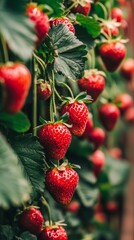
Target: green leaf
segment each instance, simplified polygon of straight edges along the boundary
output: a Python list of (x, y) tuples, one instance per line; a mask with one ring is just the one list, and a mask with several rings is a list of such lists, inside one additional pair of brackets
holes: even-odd
[(51, 8), (53, 11), (51, 15), (49, 16), (54, 17), (58, 17), (63, 15), (63, 5), (62, 7), (63, 0), (50, 0), (52, 1), (48, 0), (43, 1), (45, 0), (37, 0), (38, 3), (46, 4), (51, 7)]
[(83, 74), (85, 61), (86, 61), (86, 53), (87, 55), (86, 47), (83, 43), (76, 38), (74, 34), (70, 32), (68, 28), (64, 24), (60, 24), (57, 26), (55, 26), (50, 30), (49, 35), (52, 40), (53, 46), (55, 47), (57, 54), (57, 56), (55, 56), (54, 68), (55, 72), (61, 73), (70, 79), (76, 80), (81, 78)]
[(76, 25), (75, 28), (76, 34), (75, 34), (79, 40), (83, 42), (85, 44), (86, 44), (89, 50), (95, 47), (96, 45), (95, 41), (94, 40), (91, 36), (87, 31), (86, 28), (83, 27), (79, 25)]
[(37, 138), (32, 136), (30, 133), (29, 135), (21, 136), (17, 137), (16, 139), (12, 140), (12, 143), (13, 147), (17, 154), (19, 158), (20, 164), (22, 165), (24, 172), (25, 175), (29, 182), (31, 183), (33, 191), (33, 197), (36, 197), (38, 193), (43, 192), (44, 190), (44, 170), (45, 156), (43, 151), (43, 147), (40, 144)]
[(0, 135), (0, 206), (4, 208), (8, 208), (11, 204), (16, 206), (17, 205), (21, 204), (24, 200), (28, 200), (30, 191), (30, 187), (28, 183), (24, 177), (22, 170), (19, 164), (18, 163), (18, 159), (14, 152), (1, 134)]
[(13, 115), (14, 114), (9, 114), (5, 112), (1, 112), (0, 115), (0, 119), (1, 123), (2, 123), (7, 126), (6, 127), (15, 131), (19, 133), (22, 133), (27, 132), (30, 128), (30, 122), (28, 118), (23, 112), (19, 112)]
[(1, 226), (0, 227), (0, 239), (3, 240), (13, 240), (14, 238), (14, 233), (11, 226), (7, 225), (3, 225)]
[(100, 35), (101, 29), (99, 24), (96, 20), (91, 17), (87, 17), (81, 14), (77, 14), (76, 19), (76, 20), (82, 27), (86, 28), (87, 32), (94, 38), (98, 37)]
[(37, 240), (37, 237), (36, 236), (31, 234), (32, 233), (27, 232), (23, 232), (20, 237), (20, 239), (25, 240)]

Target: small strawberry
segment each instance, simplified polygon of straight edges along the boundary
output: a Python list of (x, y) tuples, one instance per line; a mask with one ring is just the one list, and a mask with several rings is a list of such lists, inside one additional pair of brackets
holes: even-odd
[(35, 3), (30, 3), (27, 7), (26, 9), (26, 13), (31, 20), (35, 23), (35, 27), (37, 32), (38, 40), (40, 42), (42, 42), (46, 36), (48, 32), (50, 27), (49, 20), (48, 16), (40, 10), (40, 9)]
[(75, 29), (73, 25), (69, 19), (65, 17), (59, 17), (61, 18), (57, 18), (53, 20), (50, 22), (51, 26), (56, 26), (60, 24), (63, 24), (67, 26), (70, 32), (71, 32), (75, 34)]
[(96, 176), (97, 177), (99, 176), (101, 171), (105, 164), (105, 157), (104, 153), (100, 150), (96, 150), (92, 155), (90, 155), (89, 159), (92, 161), (93, 165), (93, 169), (94, 173)]
[(35, 235), (37, 235), (41, 232), (44, 220), (42, 215), (40, 211), (37, 209), (32, 207), (29, 209), (24, 210), (24, 212), (20, 215), (19, 224), (20, 228), (25, 231), (29, 231), (31, 233)]
[(107, 219), (106, 221), (106, 214), (103, 212), (98, 212), (97, 214), (96, 212), (94, 218), (96, 222), (102, 224), (106, 223)]
[(116, 147), (117, 148), (113, 148), (109, 149), (109, 153), (113, 158), (117, 159), (121, 159), (122, 157), (122, 153), (121, 149)]
[(55, 226), (49, 226), (44, 228), (41, 232), (38, 239), (41, 240), (68, 240), (67, 234), (65, 230), (62, 226), (57, 226), (53, 225)]
[(111, 103), (107, 103), (107, 104), (102, 105), (99, 110), (99, 116), (101, 121), (103, 125), (107, 131), (111, 131), (115, 126), (119, 118), (120, 114), (119, 110), (115, 104)]
[(63, 205), (67, 205), (71, 200), (75, 190), (78, 184), (79, 178), (79, 177), (76, 171), (73, 170), (71, 166), (68, 166), (62, 167), (62, 164), (60, 167), (56, 167), (47, 171), (45, 177), (45, 184), (47, 189), (53, 197), (57, 202)]
[(26, 100), (29, 90), (31, 83), (31, 76), (30, 72), (27, 68), (27, 67), (20, 63), (8, 63), (4, 65), (1, 65), (0, 68), (0, 80), (1, 78), (4, 82), (4, 85), (6, 94), (5, 99), (5, 110), (11, 113), (16, 113), (22, 109)]
[(102, 92), (105, 86), (105, 80), (103, 76), (101, 76), (105, 73), (101, 72), (100, 72), (95, 69), (91, 70), (85, 70), (85, 72), (84, 77), (83, 77), (78, 81), (78, 85), (80, 89), (80, 90), (85, 91), (92, 97), (93, 101), (97, 100), (98, 97)]
[(91, 117), (88, 117), (88, 118), (85, 130), (82, 136), (82, 138), (88, 138), (89, 133), (92, 131), (93, 127), (93, 122)]
[(109, 201), (106, 205), (106, 209), (108, 212), (112, 214), (117, 212), (118, 210), (118, 204), (114, 201)]
[(130, 59), (126, 59), (123, 63), (121, 67), (121, 75), (127, 80), (131, 80), (134, 73), (134, 59), (128, 58)]
[(72, 9), (72, 12), (76, 13), (80, 13), (86, 16), (88, 16), (90, 12), (91, 8), (91, 5), (89, 0), (83, 0), (79, 1), (80, 2), (76, 5), (77, 6)]
[(108, 26), (103, 26), (102, 28), (102, 32), (103, 32), (108, 35), (110, 36), (111, 34), (111, 37), (117, 37), (119, 34), (119, 30), (116, 26), (106, 27)]
[(70, 212), (77, 213), (79, 211), (80, 207), (80, 203), (77, 201), (71, 201), (73, 202), (69, 203), (69, 205), (65, 206), (65, 210)]
[(42, 82), (38, 84), (37, 87), (37, 93), (40, 100), (47, 100), (49, 97), (50, 99), (50, 97), (52, 93), (50, 84), (47, 82)]
[(115, 103), (119, 103), (118, 109), (119, 108), (121, 113), (124, 114), (128, 108), (129, 108), (133, 105), (133, 101), (132, 97), (128, 94), (127, 93), (124, 93), (120, 94), (116, 97), (114, 101)]
[(69, 146), (71, 142), (72, 137), (70, 132), (68, 128), (61, 122), (57, 122), (53, 123), (49, 123), (45, 125), (40, 129), (39, 134), (39, 140), (40, 142), (43, 146), (47, 155), (51, 158), (55, 160), (59, 160), (63, 158), (64, 157)]
[(100, 48), (100, 55), (106, 67), (106, 68), (109, 72), (113, 72), (118, 68), (126, 54), (126, 49), (123, 43), (115, 41), (114, 42), (112, 41), (113, 42), (109, 42), (102, 44), (102, 46)]
[(125, 112), (124, 117), (125, 121), (129, 123), (130, 124), (134, 124), (134, 107), (133, 106), (131, 107)]
[(111, 18), (116, 20), (116, 21), (121, 23), (123, 19), (123, 13), (121, 9), (119, 8), (113, 8), (111, 11)]
[(105, 133), (102, 128), (96, 127), (97, 128), (93, 128), (92, 131), (89, 132), (88, 137), (89, 140), (92, 144), (93, 142), (94, 148), (95, 150), (100, 147), (103, 143), (105, 139)]

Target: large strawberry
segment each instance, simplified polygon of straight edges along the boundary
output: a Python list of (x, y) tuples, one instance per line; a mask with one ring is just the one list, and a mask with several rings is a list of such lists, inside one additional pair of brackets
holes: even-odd
[(88, 16), (90, 12), (91, 8), (91, 5), (89, 0), (82, 0), (77, 2), (79, 3), (75, 5), (77, 6), (75, 7), (71, 10), (75, 13), (80, 13), (86, 16)]
[(69, 204), (71, 200), (78, 183), (79, 179), (79, 177), (76, 171), (71, 168), (73, 167), (69, 166), (64, 166), (63, 168), (62, 164), (60, 167), (56, 167), (47, 171), (45, 177), (45, 184), (47, 189), (51, 194), (55, 200), (59, 203), (63, 205)]
[(133, 105), (133, 101), (132, 97), (128, 94), (127, 93), (123, 93), (118, 95), (117, 96), (115, 99), (115, 103), (118, 103), (119, 104), (118, 108), (119, 108), (121, 113), (124, 114), (128, 108), (129, 108)]
[(68, 128), (61, 122), (57, 122), (53, 123), (48, 123), (46, 124), (40, 129), (39, 134), (39, 140), (40, 142), (43, 146), (47, 155), (51, 158), (55, 160), (59, 160), (63, 158), (64, 157), (69, 146), (71, 142), (72, 137), (70, 132)]
[(102, 72), (100, 72), (95, 69), (91, 70), (85, 70), (85, 73), (83, 77), (78, 81), (78, 85), (80, 89), (80, 90), (85, 91), (92, 97), (93, 101), (95, 101), (101, 93), (103, 90), (105, 86), (105, 80), (103, 76), (105, 74)]
[(53, 20), (50, 22), (51, 26), (56, 26), (60, 24), (63, 24), (67, 26), (70, 32), (75, 33), (75, 29), (73, 25), (69, 19), (65, 17), (59, 17), (61, 18), (57, 18)]
[(91, 143), (93, 143), (95, 150), (100, 147), (103, 143), (105, 139), (105, 133), (102, 128), (96, 127), (97, 128), (93, 128), (90, 132), (89, 131), (88, 138)]
[(41, 11), (39, 7), (37, 7), (36, 3), (30, 3), (27, 7), (26, 12), (29, 17), (35, 24), (36, 32), (37, 32), (38, 40), (39, 42), (43, 41), (46, 36), (48, 32), (50, 27), (49, 20), (48, 16), (44, 13)]
[(38, 238), (40, 240), (66, 240), (68, 239), (67, 234), (65, 230), (62, 226), (58, 226), (52, 225), (53, 226), (48, 226), (43, 229), (40, 234)]
[(118, 68), (126, 54), (126, 49), (123, 43), (115, 41), (111, 41), (111, 42), (104, 43), (100, 48), (100, 55), (106, 67), (106, 68), (109, 72), (113, 72)]
[(37, 93), (40, 100), (47, 100), (49, 97), (50, 99), (50, 97), (52, 93), (50, 84), (47, 82), (43, 82), (41, 81), (37, 86)]
[(107, 104), (102, 105), (99, 110), (99, 116), (101, 121), (103, 125), (107, 131), (111, 131), (115, 126), (119, 118), (120, 114), (120, 112), (118, 108), (115, 104), (111, 103), (105, 103)]
[(16, 113), (21, 110), (24, 105), (26, 98), (28, 94), (31, 83), (31, 75), (27, 67), (20, 63), (8, 63), (4, 65), (1, 65), (0, 68), (0, 78), (3, 80), (5, 88), (6, 95), (5, 98), (5, 110), (11, 113)]
[(131, 80), (134, 73), (134, 59), (129, 58), (127, 59), (123, 62), (123, 63), (121, 67), (121, 74), (125, 79), (130, 80)]
[(41, 232), (44, 220), (42, 215), (40, 211), (37, 209), (33, 207), (30, 208), (25, 210), (24, 211), (21, 215), (19, 221), (19, 225), (22, 230), (28, 231), (33, 234), (36, 235), (37, 235)]
[(111, 18), (116, 20), (118, 22), (122, 22), (123, 18), (123, 13), (121, 9), (116, 7), (117, 8), (113, 8), (111, 11)]
[(93, 169), (94, 173), (96, 176), (97, 177), (100, 175), (101, 171), (105, 164), (105, 157), (104, 153), (100, 150), (96, 150), (92, 155), (90, 155), (89, 159), (92, 161), (93, 165)]

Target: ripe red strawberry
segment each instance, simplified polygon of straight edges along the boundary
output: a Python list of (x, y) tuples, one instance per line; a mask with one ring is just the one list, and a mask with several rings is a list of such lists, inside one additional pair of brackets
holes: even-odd
[(80, 90), (85, 91), (92, 97), (93, 101), (95, 101), (101, 93), (103, 90), (105, 86), (105, 81), (104, 77), (99, 74), (99, 71), (93, 70), (85, 70), (85, 72), (84, 77), (83, 77), (78, 81), (78, 85), (80, 89)]
[(82, 138), (88, 138), (89, 133), (92, 131), (93, 127), (93, 122), (91, 117), (88, 117), (88, 118), (85, 130), (82, 136)]
[(131, 107), (125, 112), (124, 117), (125, 121), (129, 123), (130, 124), (134, 124), (134, 107), (133, 106)]
[(91, 8), (91, 6), (90, 1), (86, 0), (82, 0), (84, 1), (80, 1), (82, 2), (80, 3), (75, 7), (72, 9), (72, 12), (76, 13), (80, 13), (86, 16), (88, 16), (90, 12)]
[(114, 201), (109, 201), (106, 205), (106, 209), (109, 213), (113, 213), (112, 214), (117, 212), (118, 210), (118, 204)]
[(123, 63), (121, 67), (121, 74), (125, 79), (130, 80), (132, 79), (132, 75), (134, 74), (134, 59), (128, 58), (130, 59), (126, 59)]
[(70, 130), (73, 135), (80, 136), (84, 133), (86, 126), (88, 118), (88, 109), (84, 102), (80, 102), (76, 100), (76, 101), (71, 102), (67, 102), (66, 104), (62, 106), (60, 113), (62, 115), (66, 113), (69, 113), (69, 116), (68, 123), (73, 126), (70, 129)]
[(32, 207), (29, 209), (24, 210), (24, 211), (20, 216), (19, 225), (21, 229), (25, 231), (29, 231), (31, 233), (35, 235), (37, 235), (41, 232), (44, 220), (42, 215), (40, 211), (37, 209)]
[(108, 26), (103, 26), (102, 29), (102, 31), (108, 35), (111, 35), (113, 37), (117, 37), (119, 34), (119, 30), (116, 26), (106, 27)]
[(122, 153), (121, 149), (116, 147), (117, 148), (113, 148), (109, 149), (109, 153), (113, 158), (118, 159), (122, 158)]
[(11, 113), (16, 113), (21, 110), (24, 105), (26, 98), (28, 94), (31, 83), (31, 75), (29, 70), (23, 64), (19, 63), (7, 63), (9, 64), (1, 65), (0, 68), (0, 78), (3, 79), (5, 87), (6, 96), (5, 97), (5, 110)]
[(123, 13), (121, 9), (119, 8), (113, 8), (111, 11), (111, 18), (116, 20), (118, 22), (122, 22), (123, 18)]
[(100, 48), (100, 55), (104, 63), (106, 68), (109, 72), (113, 72), (118, 68), (126, 54), (126, 49), (124, 45), (120, 42), (115, 41), (113, 42), (109, 42), (102, 44), (102, 46)]
[(94, 147), (95, 150), (100, 147), (103, 143), (105, 139), (105, 133), (102, 128), (96, 127), (97, 128), (93, 128), (90, 132), (89, 131), (88, 138), (91, 143), (93, 143)]
[(99, 116), (101, 121), (103, 125), (107, 131), (111, 131), (115, 126), (119, 118), (120, 114), (119, 110), (115, 104), (111, 103), (107, 103), (107, 104), (102, 105), (99, 110)]
[(50, 27), (49, 20), (48, 16), (39, 9), (35, 3), (32, 3), (27, 6), (26, 12), (28, 16), (35, 24), (35, 28), (37, 33), (39, 43), (40, 42), (42, 42), (46, 36), (48, 32)]
[(39, 140), (40, 142), (43, 146), (47, 155), (51, 158), (55, 160), (59, 160), (63, 158), (64, 157), (69, 146), (71, 142), (72, 137), (70, 132), (68, 128), (61, 122), (58, 122), (54, 123), (49, 123), (45, 125), (40, 129), (39, 134)]
[(106, 216), (104, 212), (97, 212), (99, 213), (95, 213), (95, 218), (94, 216), (95, 221), (101, 224), (106, 223)]
[(62, 226), (49, 226), (45, 228), (41, 231), (41, 234), (40, 234), (38, 239), (41, 240), (68, 240), (67, 234), (65, 230)]
[(50, 99), (50, 97), (52, 93), (50, 84), (47, 82), (41, 82), (41, 83), (37, 85), (37, 93), (40, 100), (47, 100), (49, 97)]
[(91, 154), (89, 158), (93, 163), (93, 169), (94, 173), (96, 176), (97, 177), (99, 176), (101, 171), (104, 166), (105, 162), (105, 157), (104, 153), (100, 150), (96, 150), (92, 155)]
[(65, 206), (65, 210), (70, 212), (77, 213), (79, 211), (80, 207), (80, 203), (77, 201), (72, 201), (69, 205)]
[(61, 204), (64, 205), (68, 204), (71, 200), (75, 190), (78, 184), (79, 178), (79, 177), (76, 171), (73, 170), (72, 167), (67, 166), (65, 167), (60, 169), (60, 167), (51, 169), (46, 172), (45, 178), (45, 182), (47, 190), (49, 191), (55, 200), (56, 201)]
[(68, 28), (70, 32), (75, 33), (75, 29), (73, 25), (69, 19), (65, 17), (59, 17), (61, 18), (57, 18), (53, 20), (50, 22), (51, 26), (56, 26), (60, 24), (65, 24)]
[(121, 113), (124, 114), (128, 108), (130, 108), (133, 104), (133, 99), (132, 98), (129, 94), (125, 93), (121, 93), (123, 94), (119, 94), (115, 99), (115, 103), (119, 103), (118, 109), (119, 108)]

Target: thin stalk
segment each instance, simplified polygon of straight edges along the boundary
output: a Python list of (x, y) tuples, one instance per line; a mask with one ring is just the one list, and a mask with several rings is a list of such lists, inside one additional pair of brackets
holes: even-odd
[(55, 93), (59, 99), (61, 101), (62, 101), (62, 97), (61, 97), (55, 87)]
[(50, 226), (52, 226), (52, 224), (51, 211), (49, 205), (45, 198), (42, 196), (41, 199), (41, 201), (44, 207), (46, 207), (48, 215), (49, 221)]
[(53, 111), (56, 116), (56, 109), (55, 96), (55, 82), (54, 75), (54, 71), (52, 71), (52, 78), (53, 90), (52, 94), (53, 104)]
[(36, 129), (37, 123), (37, 83), (36, 85), (37, 81), (37, 67), (35, 58), (33, 58), (33, 66), (34, 72), (33, 87), (33, 135), (36, 136), (37, 134), (37, 127)]
[(96, 68), (95, 67), (95, 53), (93, 48), (91, 51), (91, 55), (92, 65), (92, 69)]
[(104, 5), (102, 3), (98, 2), (97, 1), (97, 5), (99, 5), (102, 9), (103, 10), (105, 19), (109, 18), (108, 17), (108, 12)]
[(73, 93), (71, 89), (67, 84), (63, 82), (59, 82), (59, 83), (67, 88), (70, 93), (71, 97), (74, 98), (74, 97)]
[(2, 34), (1, 35), (1, 41), (3, 50), (4, 60), (5, 63), (9, 61), (8, 53), (6, 43), (4, 38)]
[(76, 6), (76, 2), (74, 2), (65, 12), (65, 16), (69, 13), (72, 8)]

